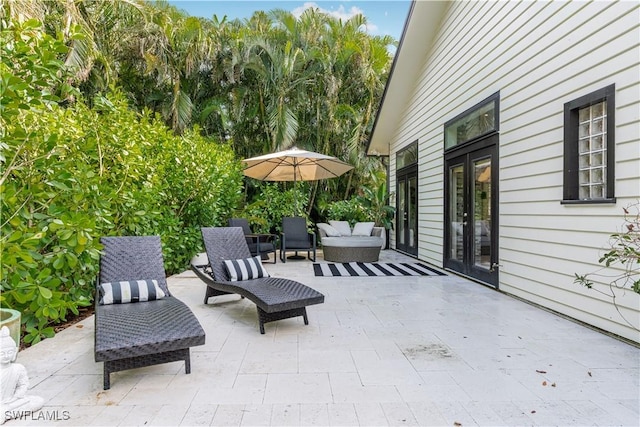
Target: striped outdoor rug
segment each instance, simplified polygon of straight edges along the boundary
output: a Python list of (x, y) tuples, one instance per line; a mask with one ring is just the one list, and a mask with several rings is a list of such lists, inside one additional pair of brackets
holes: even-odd
[(422, 263), (373, 263), (351, 262), (349, 263), (314, 263), (313, 265), (315, 276), (436, 276), (445, 274), (430, 267)]

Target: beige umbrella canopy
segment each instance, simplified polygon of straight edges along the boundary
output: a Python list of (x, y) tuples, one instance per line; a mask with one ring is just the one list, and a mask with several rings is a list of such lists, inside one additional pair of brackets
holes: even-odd
[(314, 152), (302, 150), (295, 147), (287, 150), (242, 160), (245, 166), (244, 175), (260, 180), (271, 181), (293, 181), (295, 186), (295, 181), (310, 181), (337, 177), (352, 169), (352, 166), (334, 157)]
[(244, 175), (258, 179), (268, 181), (309, 181), (337, 177), (352, 169), (352, 166), (336, 158), (319, 153), (294, 148), (283, 151), (264, 155), (243, 160), (245, 166)]

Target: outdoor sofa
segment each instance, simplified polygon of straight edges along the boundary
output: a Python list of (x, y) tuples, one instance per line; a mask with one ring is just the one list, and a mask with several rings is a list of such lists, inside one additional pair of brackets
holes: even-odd
[(378, 261), (380, 252), (385, 243), (384, 238), (384, 227), (375, 227), (373, 222), (357, 222), (352, 229), (347, 221), (335, 221), (333, 220), (328, 223), (320, 223), (316, 224), (319, 232), (321, 245), (323, 250), (324, 260), (334, 262), (374, 262)]
[(101, 257), (95, 304), (95, 362), (104, 362), (104, 390), (110, 389), (110, 374), (119, 371), (176, 361), (184, 361), (186, 374), (190, 373), (190, 347), (205, 344), (205, 332), (194, 314), (182, 301), (171, 295), (167, 285), (159, 236), (142, 236), (138, 237), (104, 237), (100, 240), (104, 247)]
[(228, 294), (237, 294), (256, 303), (260, 333), (265, 334), (264, 324), (270, 322), (288, 318), (302, 316), (305, 324), (308, 325), (306, 306), (323, 303), (324, 295), (301, 283), (285, 278), (270, 277), (260, 262), (260, 256), (252, 257), (241, 227), (202, 227), (202, 235), (209, 264), (200, 264), (197, 257), (192, 264), (192, 270), (207, 285), (203, 304), (207, 304), (210, 297)]

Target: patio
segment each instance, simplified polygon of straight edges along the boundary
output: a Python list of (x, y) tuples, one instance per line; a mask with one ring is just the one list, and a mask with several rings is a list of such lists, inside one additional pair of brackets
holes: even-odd
[[(182, 361), (113, 374), (111, 390), (102, 390), (102, 363), (94, 363), (93, 316), (18, 354), (18, 362), (26, 366), (32, 384), (29, 393), (46, 399), (42, 412), (24, 419), (8, 421), (8, 425), (286, 425), (463, 425), (639, 425), (639, 393), (640, 349), (457, 276), (373, 278), (314, 277), (312, 263), (306, 260), (264, 265), (271, 275), (296, 279), (325, 294), (325, 304), (308, 307), (309, 326), (299, 317), (266, 324), (266, 336), (258, 332), (255, 305), (236, 296), (218, 297), (206, 307), (202, 302), (205, 286), (191, 271), (169, 278), (169, 288), (192, 309), (207, 333), (206, 345), (191, 349), (192, 374), (185, 375)], [(387, 249), (381, 253), (380, 262), (414, 261)]]

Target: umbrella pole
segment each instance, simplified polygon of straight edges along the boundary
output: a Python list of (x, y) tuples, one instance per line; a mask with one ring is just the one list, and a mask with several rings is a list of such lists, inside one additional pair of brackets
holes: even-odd
[(297, 192), (297, 178), (296, 174), (297, 170), (297, 165), (294, 160), (294, 216), (297, 216), (299, 211), (298, 210), (298, 205), (297, 201), (298, 197)]
[[(298, 197), (297, 192), (297, 181), (296, 176), (297, 166), (294, 162), (294, 216), (298, 216), (298, 210), (297, 201)], [(292, 255), (288, 256), (287, 259), (295, 260), (299, 260), (304, 259), (304, 256), (300, 255), (299, 256), (297, 251)]]

